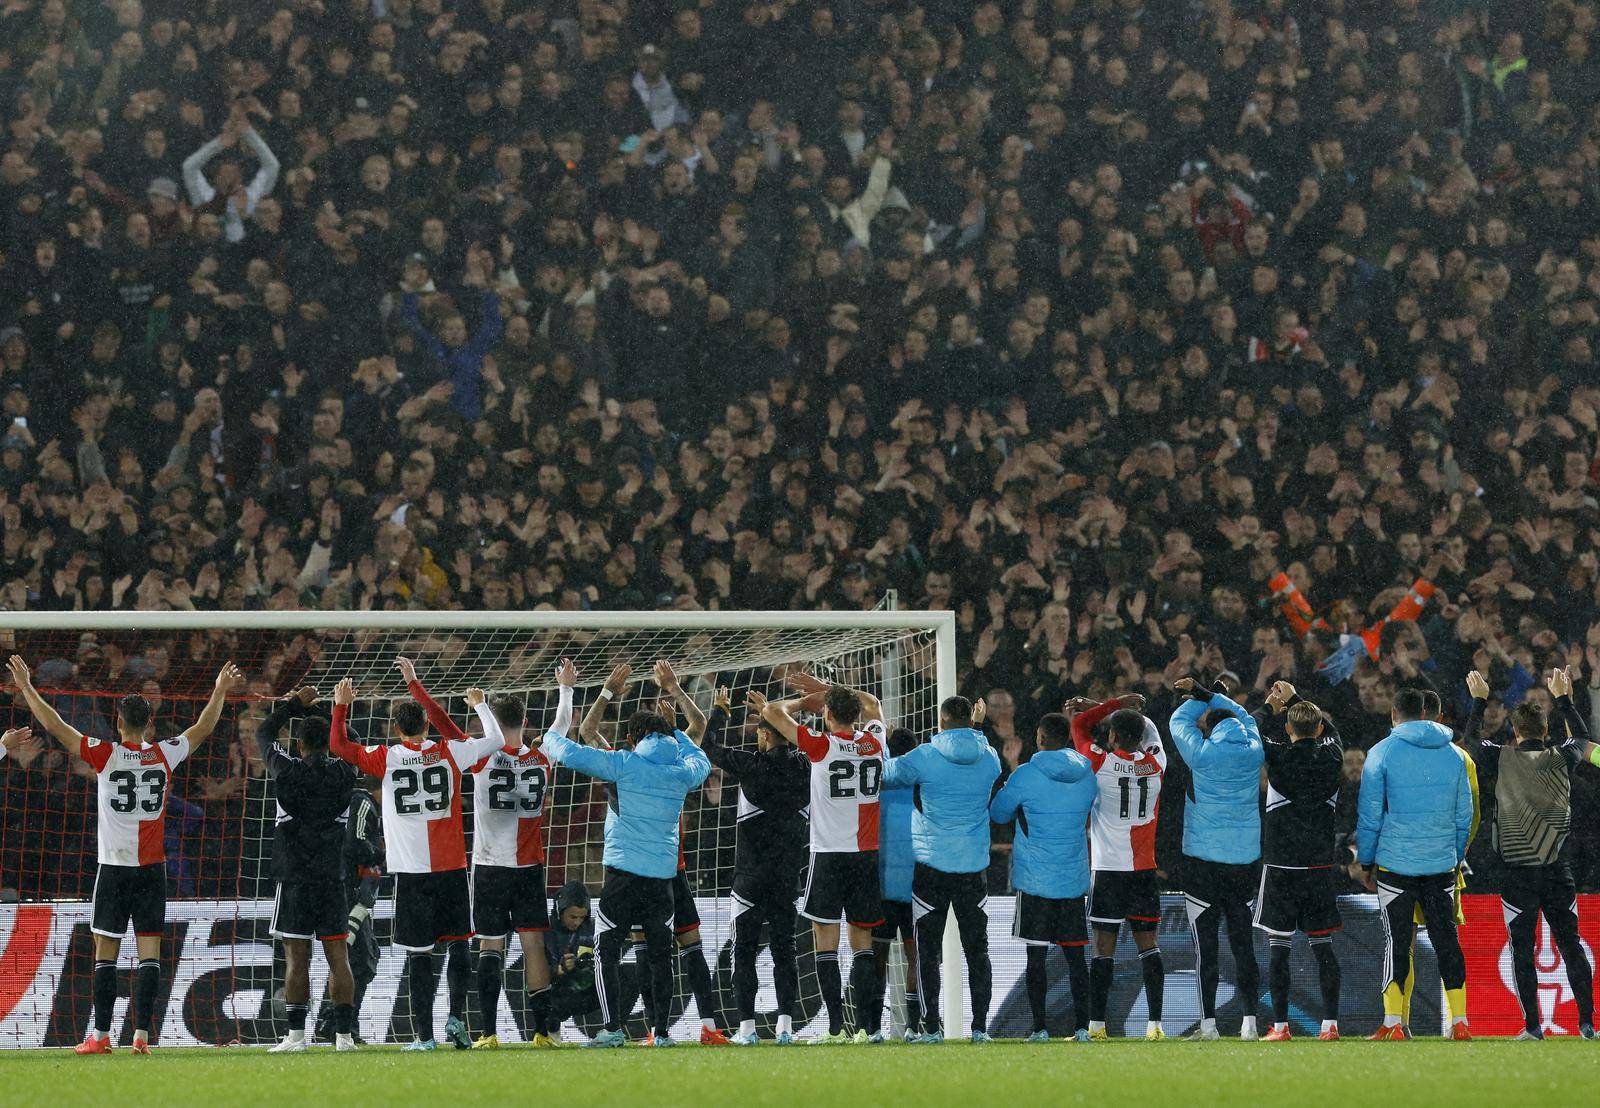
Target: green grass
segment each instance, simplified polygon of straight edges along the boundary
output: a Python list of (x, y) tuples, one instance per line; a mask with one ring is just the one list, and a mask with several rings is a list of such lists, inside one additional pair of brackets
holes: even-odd
[(1571, 1039), (1522, 1044), (1501, 1040), (1458, 1044), (1425, 1040), (1401, 1044), (1295, 1042), (1288, 1044), (1114, 1042), (1106, 1045), (997, 1043), (993, 1045), (753, 1048), (533, 1052), (518, 1045), (493, 1054), (444, 1051), (429, 1055), (403, 1055), (388, 1047), (340, 1057), (324, 1047), (302, 1056), (272, 1057), (257, 1049), (176, 1049), (137, 1059), (121, 1049), (113, 1057), (78, 1058), (65, 1051), (0, 1052), (0, 1105), (96, 1104), (228, 1107), (235, 1105), (369, 1104), (410, 1103), (677, 1105), (801, 1104), (815, 1108), (845, 1103), (862, 1108), (908, 1104), (995, 1108), (1082, 1103), (1111, 1108), (1180, 1104), (1187, 1108), (1253, 1102), (1295, 1107), (1389, 1103), (1401, 1108), (1435, 1104), (1593, 1104), (1600, 1095), (1600, 1044)]

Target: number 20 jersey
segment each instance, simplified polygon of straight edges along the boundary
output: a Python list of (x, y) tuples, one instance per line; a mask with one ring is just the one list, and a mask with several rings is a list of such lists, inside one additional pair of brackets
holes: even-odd
[(96, 773), (98, 808), (98, 860), (101, 865), (140, 866), (164, 863), (164, 828), (170, 773), (190, 754), (190, 742), (185, 732), (172, 739), (131, 748), (119, 742), (84, 737), (79, 754)]
[(870, 720), (857, 732), (823, 733), (801, 726), (797, 731), (797, 747), (811, 761), (810, 816), (810, 849), (814, 853), (878, 851), (879, 847), (879, 794), (882, 782), (886, 745), (886, 728), (881, 720)]
[(1155, 726), (1146, 719), (1146, 739), (1141, 749), (1133, 753), (1093, 748), (1089, 758), (1095, 769), (1098, 795), (1090, 815), (1091, 864), (1095, 871), (1139, 871), (1155, 869), (1155, 843), (1160, 791), (1168, 759)]
[(475, 764), (471, 769), (474, 779), (474, 835), (472, 857), (475, 865), (515, 868), (544, 864), (545, 856), (542, 817), (552, 766), (541, 750), (502, 747)]

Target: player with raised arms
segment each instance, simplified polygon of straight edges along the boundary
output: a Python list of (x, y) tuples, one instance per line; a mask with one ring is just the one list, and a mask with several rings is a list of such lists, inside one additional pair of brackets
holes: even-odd
[[(508, 936), (514, 931), (523, 952), (526, 1007), (524, 1023), (535, 1048), (550, 1048), (558, 1045), (550, 1033), (550, 971), (542, 939), (550, 924), (545, 872), (544, 806), (551, 779), (551, 765), (540, 749), (541, 738), (525, 743), (526, 707), (521, 697), (500, 694), (489, 701), (504, 736), (504, 745), (470, 766), (475, 799), (471, 881), (472, 922), (479, 944), (476, 972), (482, 1032), (473, 1043), (473, 1049), (498, 1049), (496, 1026), (503, 981)], [(401, 669), (409, 690), (434, 729), (450, 741), (465, 741), (467, 736), (441, 706), (427, 693), (409, 660), (401, 659)], [(565, 659), (557, 671), (558, 707), (550, 731), (564, 736), (571, 728), (577, 669)]]
[[(847, 922), (852, 961), (850, 970), (851, 996), (862, 1040), (871, 1038), (881, 1022), (882, 1001), (872, 949), (873, 930), (883, 921), (879, 864), (879, 793), (882, 786), (886, 736), (881, 704), (872, 695), (840, 685), (829, 685), (809, 675), (794, 674), (789, 681), (803, 695), (783, 701), (768, 701), (761, 693), (750, 693), (749, 705), (810, 761), (810, 865), (800, 913), (813, 922), (815, 959), (828, 1019), (827, 1034), (811, 1040), (814, 1045), (845, 1043), (842, 978), (838, 961), (841, 915)], [(825, 728), (820, 733), (796, 722), (792, 713), (820, 710)]]
[(764, 923), (769, 929), (778, 1014), (775, 1043), (791, 1045), (799, 994), (795, 935), (798, 882), (805, 860), (810, 779), (810, 761), (752, 709), (749, 717), (756, 720), (756, 751), (726, 746), (721, 739), (732, 710), (731, 693), (724, 687), (717, 690), (703, 745), (713, 765), (732, 775), (738, 782), (734, 885), (732, 891), (734, 934), (734, 986), (741, 1023), (731, 1042), (744, 1047), (758, 1043), (755, 1014), (757, 986), (756, 963)]
[[(389, 871), (395, 874), (393, 945), (407, 952), (413, 1040), (402, 1049), (409, 1051), (437, 1050), (433, 1027), (434, 999), (438, 983), (432, 955), (437, 943), (450, 945), (448, 972), (451, 1013), (445, 1031), (458, 1050), (471, 1047), (464, 1020), (470, 974), (465, 949), (471, 933), (467, 862), (461, 807), (461, 773), (504, 745), (504, 736), (481, 688), (468, 689), (467, 700), (485, 729), (481, 737), (464, 740), (428, 738), (426, 713), (415, 701), (395, 700), (389, 719), (397, 741), (389, 745), (364, 746), (349, 737), (349, 711), (357, 696), (353, 682), (345, 678), (336, 687), (330, 738), (330, 752), (381, 781), (383, 821)], [(396, 659), (403, 675), (413, 672), (408, 659)]]
[(117, 995), (117, 962), (126, 928), (132, 922), (139, 960), (133, 992), (134, 1031), (132, 1053), (150, 1054), (150, 1028), (161, 975), (160, 955), (166, 908), (165, 819), (171, 773), (210, 737), (220, 719), (227, 696), (245, 680), (242, 672), (230, 661), (218, 672), (211, 696), (194, 725), (170, 739), (150, 742), (153, 709), (144, 697), (133, 693), (119, 700), (117, 714), (118, 742), (85, 736), (65, 721), (32, 685), (30, 671), (21, 656), (12, 655), (8, 664), (12, 683), (36, 720), (70, 755), (81, 757), (96, 774), (98, 861), (91, 921), (95, 951), (93, 978), (93, 1027), (76, 1049), (77, 1054), (102, 1054), (111, 1052), (110, 1027)]
[(1167, 756), (1155, 723), (1142, 714), (1146, 699), (1141, 694), (1127, 694), (1101, 703), (1077, 697), (1067, 704), (1074, 747), (1091, 765), (1096, 785), (1096, 799), (1088, 821), (1093, 866), (1089, 912), (1096, 943), (1090, 974), (1088, 1040), (1104, 1042), (1116, 946), (1122, 925), (1128, 925), (1138, 950), (1146, 997), (1147, 1019), (1144, 1037), (1150, 1041), (1163, 1041), (1164, 966), (1157, 940), (1161, 898), (1156, 869), (1155, 842)]
[(552, 763), (612, 783), (605, 827), (604, 863), (605, 879), (595, 913), (599, 972), (598, 992), (605, 1027), (588, 1045), (603, 1048), (625, 1045), (620, 964), (623, 947), (635, 923), (644, 934), (654, 997), (652, 1043), (660, 1048), (674, 1045), (668, 1033), (673, 991), (672, 953), (673, 881), (678, 872), (680, 824), (684, 798), (707, 779), (712, 765), (698, 745), (707, 719), (683, 691), (669, 663), (656, 662), (655, 679), (663, 691), (673, 696), (689, 723), (688, 732), (675, 730), (661, 711), (636, 711), (625, 725), (624, 740), (631, 749), (614, 750), (583, 746), (555, 733), (547, 734), (543, 750)]
[(1091, 879), (1085, 827), (1098, 794), (1095, 772), (1088, 758), (1069, 748), (1072, 730), (1065, 714), (1051, 713), (1042, 717), (1036, 731), (1037, 752), (1011, 775), (990, 804), (990, 816), (997, 824), (1017, 823), (1013, 847), (1012, 882), (1017, 891), (1013, 935), (1026, 946), (1025, 982), (1033, 1021), (1029, 1042), (1048, 1042), (1047, 1011), (1048, 973), (1046, 957), (1052, 945), (1060, 948), (1067, 961), (1074, 1006), (1074, 1039), (1087, 1042), (1089, 1011), (1088, 971), (1082, 955), (1088, 939), (1083, 900)]
[[(284, 992), (289, 1028), (283, 1040), (269, 1049), (269, 1053), (300, 1053), (308, 1049), (305, 1028), (309, 1005), (311, 945), (314, 939), (321, 943), (328, 966), (328, 986), (337, 1052), (354, 1051), (354, 980), (349, 960), (347, 908), (342, 861), (350, 794), (359, 779), (354, 767), (328, 754), (329, 719), (323, 714), (310, 714), (318, 699), (318, 689), (304, 685), (278, 701), (256, 733), (257, 747), (273, 783), (277, 808), (272, 851), (273, 872), (277, 885), (271, 931), (283, 944), (286, 964)], [(287, 753), (278, 738), (295, 719), (300, 719), (299, 756)]]

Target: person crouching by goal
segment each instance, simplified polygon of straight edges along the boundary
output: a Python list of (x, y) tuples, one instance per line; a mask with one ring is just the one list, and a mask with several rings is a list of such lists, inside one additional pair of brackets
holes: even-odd
[[(603, 1048), (624, 1046), (620, 960), (633, 923), (644, 933), (654, 996), (667, 999), (673, 995), (673, 882), (678, 870), (679, 823), (685, 797), (709, 777), (711, 763), (697, 743), (706, 726), (705, 716), (682, 691), (669, 665), (659, 662), (655, 676), (663, 691), (674, 695), (689, 724), (688, 732), (674, 730), (661, 712), (637, 711), (626, 721), (625, 742), (632, 749), (610, 750), (587, 747), (555, 733), (547, 734), (543, 749), (550, 762), (613, 784), (605, 827), (603, 858), (605, 878), (596, 912), (597, 951), (600, 969), (599, 996), (605, 1027), (588, 1045)], [(654, 1007), (653, 1045), (670, 1046), (671, 1003), (665, 999)]]
[[(550, 1033), (550, 974), (542, 937), (550, 925), (545, 877), (543, 812), (551, 775), (550, 763), (537, 745), (524, 746), (525, 705), (521, 697), (497, 696), (489, 703), (505, 737), (505, 745), (471, 766), (475, 800), (471, 885), (472, 924), (480, 942), (476, 972), (482, 1030), (472, 1049), (498, 1049), (496, 1026), (503, 981), (508, 936), (514, 931), (523, 950), (526, 1006), (525, 1023), (535, 1048), (551, 1048), (557, 1045)], [(401, 670), (410, 692), (436, 731), (455, 742), (467, 738), (447, 712), (428, 695), (409, 660), (401, 659)], [(551, 731), (565, 735), (571, 727), (577, 671), (568, 660), (557, 670), (558, 709)]]
[(211, 695), (194, 726), (170, 739), (151, 743), (152, 708), (141, 695), (126, 695), (117, 706), (117, 743), (85, 736), (70, 725), (34, 689), (28, 667), (20, 656), (11, 656), (8, 666), (13, 685), (37, 721), (69, 754), (80, 757), (96, 774), (98, 862), (91, 921), (95, 950), (93, 978), (93, 1027), (76, 1049), (77, 1054), (102, 1054), (111, 1052), (110, 1030), (117, 993), (117, 963), (125, 930), (132, 921), (139, 960), (133, 988), (134, 1031), (132, 1052), (150, 1054), (149, 1034), (161, 975), (160, 948), (165, 925), (166, 879), (164, 823), (171, 772), (208, 739), (221, 717), (226, 697), (245, 680), (242, 672), (230, 661), (219, 672)]
[[(272, 861), (277, 887), (270, 933), (284, 944), (286, 967), (284, 991), (289, 1027), (283, 1040), (268, 1050), (273, 1053), (297, 1053), (308, 1049), (305, 1028), (310, 998), (310, 961), (312, 939), (320, 940), (328, 966), (328, 992), (332, 1001), (336, 1051), (354, 1051), (354, 982), (349, 959), (347, 912), (341, 856), (350, 796), (359, 776), (352, 766), (328, 754), (329, 723), (325, 716), (308, 714), (319, 698), (315, 687), (301, 686), (279, 701), (257, 732), (256, 739), (264, 766), (273, 782), (278, 812), (273, 835)], [(298, 757), (288, 753), (279, 742), (280, 734), (296, 718), (302, 720)]]
[(363, 746), (349, 738), (349, 711), (356, 698), (354, 683), (347, 678), (337, 685), (330, 737), (330, 752), (382, 782), (382, 811), (389, 869), (395, 876), (393, 945), (407, 952), (413, 1041), (402, 1048), (407, 1051), (434, 1051), (433, 1010), (437, 979), (432, 956), (436, 943), (447, 943), (450, 1013), (445, 1032), (457, 1049), (471, 1048), (464, 1020), (470, 976), (466, 945), (471, 936), (468, 879), (461, 809), (461, 768), (473, 765), (504, 745), (504, 735), (480, 688), (468, 689), (467, 699), (485, 729), (481, 737), (464, 741), (429, 739), (423, 707), (411, 701), (395, 701), (389, 720), (398, 740), (392, 745)]

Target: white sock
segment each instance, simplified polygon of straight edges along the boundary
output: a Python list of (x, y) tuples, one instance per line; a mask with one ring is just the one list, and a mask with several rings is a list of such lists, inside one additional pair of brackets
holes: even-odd
[(1386, 1014), (1384, 1018), (1384, 1027), (1390, 1027), (1399, 1026), (1401, 1023), (1401, 1017), (1397, 1014)]
[(748, 1036), (756, 1034), (756, 1023), (754, 1019), (742, 1020), (738, 1029), (738, 1034), (742, 1036)]
[(1154, 1030), (1158, 1030), (1162, 1027), (1160, 1021), (1154, 1020), (1147, 1020), (1146, 1034), (1147, 1034)]
[(1275, 1022), (1273, 1026), (1274, 1031), (1287, 1031), (1289, 1027), (1288, 1022)]
[(1200, 1022), (1200, 1028), (1202, 1032), (1212, 1032), (1216, 1030), (1216, 1022), (1215, 1018), (1203, 1018)]
[(714, 1020), (706, 1018), (708, 1019), (702, 1019), (702, 1029), (707, 1030), (714, 1031), (718, 1029)]
[(1466, 1025), (1468, 1021), (1465, 1015), (1453, 1017), (1451, 1023), (1452, 1027), (1456, 1025)]
[(133, 1037), (135, 1042), (148, 1042), (148, 1030), (136, 1029)]
[(304, 1030), (291, 1030), (287, 1031), (287, 1041), (299, 1043), (305, 1041), (305, 1034)]
[(1321, 1026), (1321, 1032), (1336, 1031), (1337, 1029), (1337, 1020), (1323, 1020)]
[(793, 1030), (792, 1017), (785, 1015), (780, 1015), (777, 1019), (777, 1033), (784, 1034), (792, 1034)]
[(1242, 1022), (1241, 1033), (1255, 1033), (1257, 1030), (1257, 1020), (1255, 1016), (1244, 1016)]
[(348, 1045), (353, 1044), (353, 1035), (345, 1033), (336, 1033), (336, 1042), (340, 1045)]
[(1089, 1024), (1089, 1029), (1091, 1032), (1104, 1031), (1106, 1026), (1104, 1021), (1095, 1021), (1091, 1020)]

